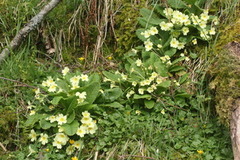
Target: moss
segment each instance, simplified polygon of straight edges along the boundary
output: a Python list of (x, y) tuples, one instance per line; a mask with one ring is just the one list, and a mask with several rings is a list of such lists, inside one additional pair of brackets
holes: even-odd
[(129, 50), (131, 49), (133, 44), (137, 44), (135, 43), (139, 40), (138, 39), (135, 32), (137, 28), (137, 24), (138, 24), (137, 18), (140, 17), (139, 10), (144, 7), (144, 6), (146, 2), (143, 0), (139, 1), (139, 3), (138, 4), (134, 4), (130, 1), (128, 0), (122, 1), (125, 2), (123, 8), (120, 13), (115, 18), (116, 23), (116, 27), (115, 31), (117, 40), (117, 48), (115, 52), (116, 52), (118, 56), (121, 56)]
[[(240, 59), (233, 55), (231, 49), (229, 49), (229, 43), (233, 42), (236, 43), (240, 43), (240, 18), (236, 18), (236, 19), (226, 26), (220, 30), (219, 38), (218, 38), (213, 50), (215, 58), (215, 63), (211, 66), (209, 70), (211, 75), (213, 79), (210, 84), (210, 88), (214, 90), (215, 96), (216, 112), (218, 113), (220, 121), (226, 125), (229, 126), (230, 119), (231, 113), (233, 109), (232, 107), (235, 103), (236, 99), (240, 97)], [(239, 5), (236, 12), (240, 11)]]
[(230, 42), (235, 41), (240, 42), (240, 19), (238, 19), (234, 22), (236, 23), (230, 24), (225, 28), (221, 30), (220, 31), (220, 36), (217, 43), (215, 47), (216, 52), (217, 52), (221, 51), (224, 46)]
[(1, 142), (8, 145), (8, 149), (10, 146), (10, 150), (14, 144), (14, 134), (16, 129), (17, 117), (15, 111), (9, 107), (5, 107), (2, 109), (0, 109), (0, 141)]
[(229, 126), (230, 118), (233, 108), (232, 108), (234, 104), (236, 99), (240, 97), (240, 63), (239, 59), (230, 55), (228, 50), (226, 50), (221, 52), (221, 53), (218, 57), (216, 63), (210, 68), (210, 72), (211, 74), (214, 78), (212, 82), (210, 84), (210, 88), (214, 90), (215, 92), (215, 96), (216, 110), (219, 116), (220, 121), (226, 125)]

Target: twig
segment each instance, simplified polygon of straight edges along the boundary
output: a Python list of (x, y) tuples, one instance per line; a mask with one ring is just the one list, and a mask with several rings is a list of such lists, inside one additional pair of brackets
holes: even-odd
[(0, 77), (0, 79), (1, 79), (13, 82), (20, 84), (25, 87), (30, 87), (31, 88), (38, 89), (38, 87), (32, 86), (22, 82), (15, 80), (3, 77)]
[(151, 159), (156, 160), (154, 158), (150, 157), (143, 156), (133, 155), (122, 155), (120, 156), (119, 157), (119, 158), (124, 159), (126, 157), (135, 157), (147, 159)]
[(20, 44), (25, 37), (40, 24), (43, 19), (51, 10), (57, 6), (57, 4), (62, 0), (51, 0), (48, 4), (44, 6), (42, 10), (29, 21), (16, 35), (10, 43), (10, 45), (8, 47), (4, 48), (0, 55), (0, 62), (2, 62), (10, 53), (10, 51), (16, 49)]
[(98, 151), (95, 152), (94, 160), (97, 160), (98, 155)]
[(7, 150), (4, 145), (0, 142), (0, 145), (5, 152), (7, 152)]

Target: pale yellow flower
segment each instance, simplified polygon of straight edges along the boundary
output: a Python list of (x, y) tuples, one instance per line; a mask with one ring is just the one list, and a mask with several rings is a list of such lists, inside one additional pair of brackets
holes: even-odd
[(165, 115), (163, 114), (165, 114), (165, 110), (163, 108), (161, 111), (161, 114)]
[(61, 149), (63, 144), (62, 142), (56, 140), (53, 142), (53, 146), (55, 146), (59, 149)]
[(82, 141), (75, 141), (73, 144), (74, 147), (78, 149), (81, 149), (83, 146)]
[(138, 67), (140, 67), (142, 65), (142, 61), (139, 59), (137, 59), (136, 62), (135, 62)]
[(32, 142), (35, 141), (36, 141), (37, 137), (37, 136), (36, 132), (32, 129), (30, 132), (29, 137), (29, 139), (30, 137)]
[(144, 94), (144, 89), (143, 88), (139, 88), (138, 90), (139, 94)]
[(44, 146), (47, 142), (48, 144), (48, 135), (46, 134), (41, 133), (40, 136), (39, 140)]
[(77, 130), (76, 134), (80, 136), (80, 137), (84, 137), (84, 136), (86, 133), (86, 127), (80, 126)]
[(80, 79), (83, 81), (88, 81), (89, 80), (87, 75), (83, 74), (80, 76)]
[(57, 133), (54, 139), (54, 141), (61, 142), (61, 145), (65, 145), (69, 139), (68, 136), (63, 133)]
[(141, 112), (140, 110), (136, 110), (135, 112), (138, 116), (139, 114), (140, 116)]
[(170, 46), (174, 48), (178, 48), (179, 42), (176, 38), (173, 38), (170, 43)]
[(68, 146), (66, 149), (67, 156), (68, 155), (70, 155), (74, 152), (75, 148), (74, 146)]
[(66, 115), (64, 116), (63, 114), (59, 114), (56, 118), (56, 120), (60, 126), (61, 125), (67, 123), (67, 116)]
[(67, 67), (63, 67), (65, 68), (62, 70), (63, 77), (64, 76), (71, 70)]
[(149, 31), (151, 35), (159, 34), (158, 33), (158, 31), (156, 27), (151, 27)]
[(87, 111), (83, 111), (85, 112), (82, 112), (83, 117), (90, 117), (90, 113)]

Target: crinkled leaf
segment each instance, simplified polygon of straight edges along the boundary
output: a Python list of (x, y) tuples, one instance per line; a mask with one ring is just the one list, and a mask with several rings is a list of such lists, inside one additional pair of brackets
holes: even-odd
[(79, 122), (76, 120), (75, 119), (72, 123), (68, 124), (66, 124), (62, 125), (62, 127), (64, 131), (68, 136), (72, 136), (76, 133), (79, 126)]
[(154, 66), (158, 74), (163, 77), (167, 77), (168, 76), (168, 72), (166, 66), (166, 65), (161, 62), (156, 62), (155, 61)]
[(144, 100), (144, 105), (145, 103), (146, 108), (151, 109), (154, 107), (155, 103), (153, 100)]
[(26, 126), (33, 126), (36, 122), (40, 122), (38, 121), (40, 120), (47, 117), (47, 115), (39, 114), (35, 113), (37, 114), (31, 115), (30, 115), (25, 123)]
[(190, 74), (186, 74), (182, 75), (179, 79), (179, 83), (182, 84), (188, 79), (189, 75)]
[(67, 119), (67, 123), (71, 123), (75, 118), (75, 111), (73, 111), (68, 117)]
[(159, 5), (156, 5), (155, 10), (156, 12), (165, 17), (165, 15), (163, 11), (165, 8)]
[[(73, 98), (71, 103), (70, 104), (67, 109), (67, 113), (69, 113), (73, 112), (75, 108), (76, 108), (78, 104), (77, 97)], [(66, 107), (67, 107), (67, 106), (66, 105)]]
[(177, 51), (178, 50), (174, 48), (172, 48), (168, 50), (163, 54), (170, 56), (171, 58)]
[(58, 105), (59, 101), (64, 97), (61, 96), (55, 96), (51, 102), (53, 105)]
[(173, 8), (180, 9), (184, 8), (188, 8), (188, 6), (181, 0), (167, 0), (167, 3)]
[(98, 84), (100, 81), (100, 77), (98, 73), (93, 73), (89, 78), (89, 83), (97, 82)]
[(151, 95), (147, 94), (143, 95), (139, 95), (135, 94), (134, 95), (133, 99), (151, 99), (153, 97)]
[(182, 66), (174, 65), (176, 66), (171, 66), (169, 70), (169, 72), (176, 72), (181, 70), (185, 70), (186, 69)]
[(65, 80), (60, 80), (56, 81), (56, 83), (63, 91), (68, 92), (69, 88), (68, 85)]
[(122, 96), (122, 90), (119, 88), (115, 88), (111, 89), (105, 90), (104, 95), (105, 99), (112, 101), (111, 102), (117, 99), (121, 96)]
[(107, 71), (103, 71), (103, 75), (107, 77), (105, 78), (111, 79), (109, 80), (117, 82), (121, 80), (121, 75), (112, 73)]
[(44, 119), (42, 119), (39, 123), (41, 128), (44, 129), (45, 129), (45, 130), (57, 125), (56, 123), (49, 123), (51, 122)]
[(159, 87), (168, 88), (170, 87), (171, 83), (171, 81), (169, 80), (167, 80), (163, 82), (158, 85)]
[(94, 108), (99, 107), (95, 104), (86, 104), (84, 105), (78, 106), (76, 110), (78, 111), (76, 112), (82, 112), (88, 110), (90, 110)]
[(146, 30), (144, 29), (140, 28), (142, 29), (137, 29), (136, 32), (137, 37), (141, 40), (144, 41), (146, 41), (146, 38), (142, 35), (140, 34)]
[(181, 57), (176, 59), (172, 62), (172, 66), (173, 65), (181, 61), (185, 60), (186, 57)]
[(114, 102), (112, 103), (100, 105), (104, 107), (118, 108), (123, 108), (124, 106), (118, 102)]

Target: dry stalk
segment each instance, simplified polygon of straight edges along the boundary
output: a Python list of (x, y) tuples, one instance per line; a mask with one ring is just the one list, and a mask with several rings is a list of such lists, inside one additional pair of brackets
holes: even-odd
[(102, 56), (101, 51), (104, 41), (106, 38), (107, 33), (108, 29), (108, 25), (109, 17), (108, 19), (109, 11), (109, 0), (105, 0), (103, 6), (103, 11), (101, 8), (101, 3), (99, 4), (98, 9), (98, 16), (96, 24), (97, 24), (98, 29), (99, 33), (97, 37), (97, 39), (93, 56), (93, 64), (95, 65), (97, 64), (100, 57)]
[(6, 152), (7, 152), (7, 150), (4, 145), (0, 142), (0, 145), (2, 149)]
[(146, 160), (146, 159), (150, 159), (155, 160), (154, 158), (150, 157), (143, 156), (133, 155), (123, 155), (119, 156), (120, 159), (124, 159), (129, 157), (133, 157), (145, 159)]

